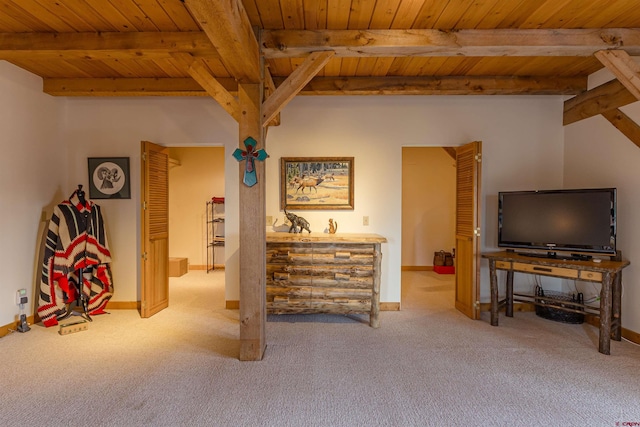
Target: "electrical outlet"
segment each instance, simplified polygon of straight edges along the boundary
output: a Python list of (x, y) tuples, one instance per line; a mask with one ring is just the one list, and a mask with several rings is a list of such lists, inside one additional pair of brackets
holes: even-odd
[(369, 216), (363, 216), (363, 226), (369, 226)]
[(16, 305), (20, 305), (25, 304), (28, 302), (27, 292), (26, 289), (21, 289), (16, 292)]
[(268, 226), (272, 225), (273, 221), (273, 217), (271, 216), (266, 216), (266, 223)]

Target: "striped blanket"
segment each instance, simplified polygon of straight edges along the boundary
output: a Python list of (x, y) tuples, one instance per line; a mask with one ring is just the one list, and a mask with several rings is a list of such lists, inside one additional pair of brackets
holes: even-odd
[(58, 324), (58, 319), (67, 313), (67, 305), (73, 303), (78, 297), (79, 270), (83, 269), (82, 291), (88, 298), (88, 312), (93, 315), (103, 313), (106, 306), (113, 293), (113, 287), (110, 268), (111, 258), (100, 207), (92, 202), (81, 203), (76, 194), (55, 207), (49, 226), (46, 240), (39, 299), (38, 314), (46, 327)]

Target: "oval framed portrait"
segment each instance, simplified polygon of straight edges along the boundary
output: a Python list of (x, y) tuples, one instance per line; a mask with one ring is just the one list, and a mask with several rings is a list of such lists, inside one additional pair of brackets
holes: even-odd
[(129, 157), (101, 157), (99, 158), (88, 158), (89, 195), (90, 199), (127, 199), (131, 198), (129, 180), (130, 180), (129, 165)]

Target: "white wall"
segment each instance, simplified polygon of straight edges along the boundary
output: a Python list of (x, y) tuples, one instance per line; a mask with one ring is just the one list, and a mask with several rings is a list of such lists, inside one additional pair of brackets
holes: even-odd
[[(640, 193), (638, 189), (640, 182), (640, 148), (630, 141), (602, 116), (596, 116), (565, 127), (565, 162), (564, 179), (566, 188), (595, 187), (617, 187), (617, 249), (621, 250), (624, 258), (631, 261), (631, 265), (623, 270), (622, 326), (636, 332), (640, 331), (640, 313), (637, 309), (640, 302), (640, 288), (636, 284), (640, 282), (640, 270), (637, 265), (636, 254), (640, 254), (640, 223), (637, 219), (640, 214)], [(636, 102), (620, 109), (636, 122), (640, 124), (640, 103)], [(589, 88), (600, 85), (614, 77), (605, 71), (601, 71), (590, 77)]]
[(38, 264), (40, 235), (47, 221), (41, 221), (41, 214), (50, 219), (54, 206), (72, 193), (74, 189), (66, 187), (67, 160), (65, 143), (59, 137), (60, 118), (63, 112), (62, 104), (59, 100), (42, 93), (42, 80), (4, 61), (0, 61), (0, 142), (1, 151), (0, 164), (0, 268), (2, 275), (0, 282), (0, 325), (7, 325), (17, 320), (20, 308), (14, 303), (17, 289), (26, 288), (30, 303), (24, 308), (27, 315), (32, 314), (35, 300), (36, 281), (39, 286), (41, 268)]
[[(473, 140), (483, 140), (482, 241), (483, 249), (494, 249), (496, 242), (496, 193), (504, 190), (561, 186), (563, 156), (562, 97), (483, 97), (477, 96), (455, 97), (382, 96), (378, 97), (296, 97), (282, 112), (282, 125), (269, 129), (266, 149), (271, 157), (266, 160), (267, 214), (283, 220), (279, 205), (279, 158), (283, 156), (355, 156), (355, 211), (309, 211), (303, 215), (310, 221), (313, 232), (323, 232), (330, 215), (340, 224), (340, 232), (371, 232), (383, 235), (390, 241), (384, 247), (381, 301), (400, 302), (401, 194), (401, 155), (403, 146), (424, 146), (461, 145)], [(0, 103), (7, 111), (26, 100), (28, 109), (10, 123), (2, 123), (3, 133), (15, 134), (11, 139), (27, 134), (32, 150), (19, 148), (24, 163), (6, 158), (5, 182), (15, 182), (14, 176), (33, 179), (33, 173), (25, 171), (26, 164), (39, 163), (44, 179), (33, 188), (45, 202), (27, 199), (19, 213), (10, 210), (6, 217), (13, 222), (6, 234), (33, 241), (42, 206), (59, 201), (70, 194), (78, 183), (87, 184), (87, 157), (125, 156), (131, 158), (131, 200), (100, 200), (108, 229), (110, 245), (113, 253), (114, 301), (134, 301), (139, 299), (139, 208), (140, 140), (149, 140), (164, 146), (225, 146), (226, 245), (225, 250), (226, 300), (238, 300), (238, 163), (230, 154), (238, 146), (237, 125), (211, 98), (81, 98), (56, 99), (41, 94), (40, 82), (24, 71), (14, 71), (10, 67), (8, 74), (12, 81), (0, 83), (9, 87)], [(29, 274), (17, 273), (18, 282), (30, 281), (34, 242), (18, 255), (29, 267)], [(51, 146), (51, 135), (56, 135), (58, 123), (64, 131), (61, 140), (68, 151), (60, 157), (60, 145)], [(15, 248), (3, 240), (2, 257), (15, 253)], [(482, 277), (483, 294), (488, 295), (488, 273), (484, 267)], [(1, 281), (0, 290), (11, 289), (10, 301), (17, 286)], [(370, 216), (370, 227), (362, 226), (363, 215)], [(30, 82), (26, 99), (21, 80)], [(10, 189), (11, 198), (24, 197)], [(62, 183), (52, 184), (51, 173)], [(49, 105), (56, 114), (47, 114)], [(6, 269), (13, 269), (13, 260)], [(62, 121), (57, 114), (65, 114)]]

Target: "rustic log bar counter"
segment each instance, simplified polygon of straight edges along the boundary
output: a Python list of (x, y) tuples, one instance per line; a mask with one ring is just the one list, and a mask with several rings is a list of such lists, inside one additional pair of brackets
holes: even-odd
[[(596, 262), (589, 260), (570, 260), (557, 258), (539, 257), (530, 256), (507, 251), (492, 253), (486, 253), (481, 256), (488, 259), (490, 272), (491, 312), (491, 325), (498, 326), (498, 312), (502, 305), (506, 307), (505, 312), (507, 317), (513, 317), (513, 302), (515, 301), (547, 306), (564, 311), (591, 314), (599, 317), (599, 352), (605, 354), (610, 354), (610, 339), (621, 341), (621, 283), (622, 269), (629, 265), (629, 261), (621, 260), (620, 256), (615, 257), (611, 260), (603, 260)], [(552, 299), (546, 298), (542, 301), (533, 295), (519, 294), (514, 294), (513, 287), (513, 280), (514, 272), (549, 276), (568, 279), (601, 283), (600, 302), (599, 307), (576, 303), (567, 304), (559, 301), (555, 303)], [(506, 298), (499, 301), (498, 292), (497, 270), (506, 270), (507, 274), (506, 283)]]
[(346, 314), (355, 313), (369, 313), (369, 325), (375, 328), (379, 327), (381, 264), (381, 244), (387, 241), (384, 237), (374, 234), (327, 234), (321, 233), (313, 234), (301, 233), (271, 232), (266, 235), (267, 248), (266, 261), (266, 300), (267, 314), (323, 313)]

